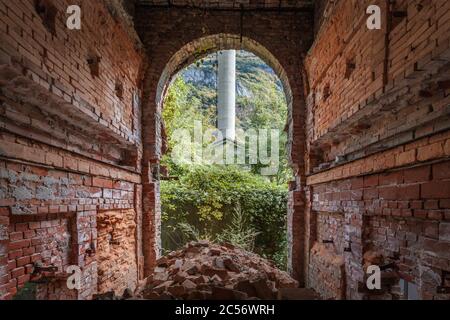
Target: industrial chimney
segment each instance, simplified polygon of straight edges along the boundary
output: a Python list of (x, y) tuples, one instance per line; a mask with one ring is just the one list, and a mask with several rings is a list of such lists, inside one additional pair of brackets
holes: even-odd
[(220, 130), (225, 141), (235, 141), (235, 117), (236, 113), (235, 108), (236, 86), (236, 50), (225, 50), (218, 53), (218, 104), (217, 108), (218, 122), (218, 129)]

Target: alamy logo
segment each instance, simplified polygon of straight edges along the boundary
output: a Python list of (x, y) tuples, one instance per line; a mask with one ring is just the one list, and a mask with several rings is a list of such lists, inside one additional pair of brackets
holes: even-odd
[(208, 129), (204, 131), (200, 121), (194, 121), (193, 138), (189, 129), (178, 129), (174, 131), (171, 137), (175, 143), (171, 155), (174, 163), (181, 165), (200, 164), (209, 165), (216, 164), (221, 165), (226, 164), (251, 165), (260, 164), (264, 166), (261, 170), (261, 175), (270, 176), (274, 175), (278, 172), (279, 166), (279, 143), (280, 131), (276, 129), (250, 129), (246, 131), (240, 129), (236, 129), (236, 137), (235, 141), (230, 141), (226, 139), (221, 131), (216, 129)]
[(377, 5), (371, 5), (367, 8), (366, 13), (370, 15), (367, 20), (366, 23), (368, 29), (371, 30), (380, 30), (381, 28), (381, 8)]
[(77, 5), (72, 5), (67, 8), (67, 9), (66, 13), (70, 15), (67, 19), (66, 21), (66, 25), (69, 30), (81, 30), (81, 8)]
[[(66, 12), (70, 16), (67, 18), (66, 25), (69, 30), (81, 30), (81, 10), (80, 6), (76, 5), (69, 5)], [(370, 30), (381, 30), (381, 8), (377, 5), (371, 5), (367, 7), (366, 13), (370, 15), (366, 22), (367, 28)]]
[(380, 290), (381, 288), (381, 270), (379, 266), (375, 265), (369, 265), (367, 269), (366, 274), (369, 275), (366, 281), (366, 285), (369, 290)]
[(66, 272), (71, 275), (67, 278), (67, 280), (66, 284), (68, 289), (73, 290), (73, 289), (80, 290), (81, 288), (82, 271), (80, 267), (75, 265), (71, 265), (67, 267)]

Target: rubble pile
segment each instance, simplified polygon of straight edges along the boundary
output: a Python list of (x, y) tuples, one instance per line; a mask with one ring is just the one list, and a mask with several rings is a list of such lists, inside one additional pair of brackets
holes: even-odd
[(260, 299), (276, 299), (278, 290), (282, 288), (297, 288), (299, 284), (286, 273), (276, 268), (274, 264), (253, 253), (235, 247), (229, 244), (212, 244), (207, 241), (189, 242), (182, 250), (174, 251), (158, 260), (153, 275), (148, 278), (139, 295), (145, 299), (225, 300)]

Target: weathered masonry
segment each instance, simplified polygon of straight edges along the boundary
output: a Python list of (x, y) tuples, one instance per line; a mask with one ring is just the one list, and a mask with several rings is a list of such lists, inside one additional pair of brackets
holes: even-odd
[[(449, 299), (450, 263), (450, 2), (445, 0), (316, 0), (169, 1), (77, 0), (0, 0), (0, 299), (11, 299), (32, 283), (36, 299), (90, 299), (94, 294), (113, 290), (120, 294), (127, 288), (134, 289), (142, 279), (150, 275), (160, 248), (159, 162), (164, 151), (163, 99), (171, 79), (181, 68), (213, 51), (240, 48), (254, 53), (267, 62), (281, 79), (289, 106), (288, 130), (291, 162), (297, 177), (291, 185), (288, 216), (290, 264), (289, 269), (302, 286), (313, 288), (324, 297), (336, 299), (395, 299), (402, 289), (423, 299)], [(396, 267), (396, 278), (386, 271), (390, 283), (382, 295), (364, 290), (365, 268), (371, 264)], [(77, 3), (82, 9), (82, 30), (68, 30), (66, 7)], [(368, 5), (379, 5), (383, 24), (379, 31), (366, 28)], [(82, 269), (81, 288), (67, 289), (66, 267), (74, 265)]]

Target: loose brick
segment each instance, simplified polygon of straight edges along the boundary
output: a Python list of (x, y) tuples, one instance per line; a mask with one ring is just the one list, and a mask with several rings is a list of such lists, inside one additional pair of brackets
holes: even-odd
[(379, 184), (382, 185), (397, 185), (402, 183), (403, 181), (403, 172), (391, 172), (393, 173), (384, 174), (380, 174), (379, 177)]
[(27, 247), (31, 244), (31, 241), (28, 239), (23, 239), (25, 240), (13, 241), (15, 242), (10, 242), (8, 248), (9, 246), (9, 250), (13, 251), (19, 249), (21, 249)]
[(445, 179), (450, 179), (450, 161), (448, 161), (446, 162), (433, 165), (433, 178), (436, 179), (442, 180)]
[(30, 263), (31, 259), (30, 260), (30, 256), (25, 256), (27, 257), (21, 257), (16, 260), (17, 262), (17, 267), (25, 266), (26, 264)]
[(112, 188), (113, 184), (112, 180), (98, 177), (93, 177), (92, 182), (93, 186), (104, 188)]
[(430, 172), (431, 174), (430, 166), (422, 166), (424, 167), (419, 167), (406, 170), (405, 169), (404, 176), (404, 182), (406, 183), (425, 182), (430, 180)]
[(439, 143), (436, 143), (418, 148), (417, 153), (417, 157), (418, 161), (424, 161), (441, 157), (445, 156), (444, 155), (443, 147), (442, 143), (438, 142)]
[(364, 177), (364, 187), (369, 187), (378, 186), (379, 182), (379, 176), (377, 175), (370, 175), (372, 176), (368, 176)]
[(25, 274), (25, 268), (23, 267), (19, 267), (14, 269), (11, 271), (11, 277), (16, 278), (17, 278)]
[(427, 199), (427, 198), (431, 199), (448, 198), (450, 197), (450, 181), (436, 181), (427, 183), (421, 185), (421, 195), (422, 199)]

